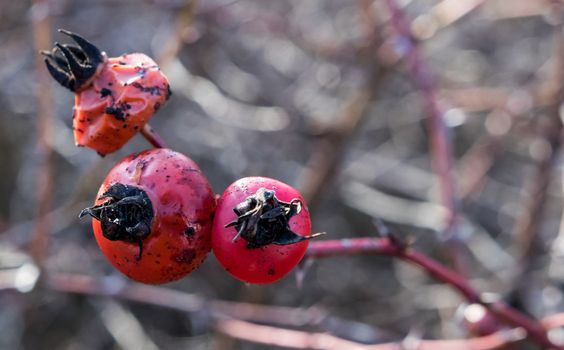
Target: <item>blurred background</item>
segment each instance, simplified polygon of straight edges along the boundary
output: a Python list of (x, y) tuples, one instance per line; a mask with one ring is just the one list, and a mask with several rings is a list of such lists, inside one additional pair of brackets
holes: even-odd
[[(413, 242), (413, 246), (465, 275), (478, 290), (494, 292), (525, 313), (540, 318), (564, 311), (564, 228), (561, 224), (562, 196), (560, 145), (564, 59), (562, 40), (562, 10), (559, 1), (529, 0), (419, 0), (377, 1), (313, 0), (303, 1), (217, 0), (199, 1), (72, 0), (0, 1), (0, 194), (0, 349), (278, 349), (273, 345), (257, 344), (231, 336), (217, 327), (216, 319), (227, 316), (263, 324), (311, 332), (328, 333), (366, 345), (401, 340), (408, 335), (432, 339), (457, 339), (476, 335), (468, 325), (469, 312), (460, 296), (414, 267), (385, 256), (341, 257), (308, 262), (278, 283), (262, 286), (246, 285), (231, 278), (211, 255), (196, 272), (159, 290), (138, 288), (111, 267), (98, 249), (88, 221), (76, 218), (81, 209), (90, 205), (107, 171), (122, 157), (151, 146), (139, 135), (119, 151), (102, 158), (90, 149), (75, 147), (71, 129), (73, 95), (49, 78), (37, 50), (51, 48), (54, 41), (67, 41), (55, 29), (64, 28), (81, 34), (112, 56), (139, 51), (154, 57), (170, 79), (173, 96), (150, 122), (174, 150), (187, 154), (199, 164), (218, 193), (238, 178), (254, 175), (274, 177), (302, 190), (311, 211), (315, 232), (328, 232), (322, 239), (378, 236), (375, 220), (383, 220), (397, 234)], [(124, 288), (133, 293), (123, 300), (96, 296), (123, 292)], [(561, 328), (550, 335), (563, 340)], [(517, 349), (536, 348), (522, 342)]]

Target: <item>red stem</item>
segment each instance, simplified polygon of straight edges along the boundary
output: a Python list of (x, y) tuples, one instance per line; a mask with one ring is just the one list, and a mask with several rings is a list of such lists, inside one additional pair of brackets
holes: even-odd
[(50, 88), (50, 78), (44, 66), (43, 57), (39, 56), (39, 51), (48, 46), (51, 41), (50, 30), (50, 16), (37, 14), (48, 14), (49, 6), (48, 1), (36, 0), (33, 4), (32, 19), (34, 39), (34, 44), (36, 55), (37, 95), (37, 153), (38, 160), (37, 189), (37, 209), (35, 214), (34, 225), (31, 247), (31, 252), (36, 264), (42, 269), (48, 256), (49, 240), (51, 225), (48, 214), (51, 210), (54, 189), (53, 166), (53, 152), (51, 144), (53, 137), (53, 123), (54, 117), (53, 98)]
[(528, 336), (547, 349), (564, 349), (564, 347), (555, 345), (548, 337), (545, 329), (538, 321), (513, 308), (501, 300), (488, 301), (469, 284), (467, 280), (461, 275), (441, 264), (437, 261), (423, 254), (405, 246), (395, 239), (391, 238), (354, 238), (352, 239), (335, 240), (311, 242), (306, 257), (313, 258), (325, 258), (342, 255), (377, 254), (395, 257), (420, 267), (436, 279), (449, 285), (460, 293), (469, 303), (480, 303), (502, 322), (515, 327), (520, 327), (526, 331)]
[(141, 133), (147, 140), (152, 145), (156, 148), (168, 148), (167, 144), (161, 136), (160, 136), (147, 122), (141, 131)]

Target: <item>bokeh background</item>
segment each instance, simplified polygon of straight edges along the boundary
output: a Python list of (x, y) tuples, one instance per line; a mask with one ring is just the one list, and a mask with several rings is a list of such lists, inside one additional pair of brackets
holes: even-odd
[[(309, 203), (315, 232), (328, 232), (322, 239), (378, 236), (376, 220), (381, 220), (420, 250), (461, 271), (479, 290), (495, 292), (519, 309), (539, 318), (564, 311), (563, 281), (564, 232), (561, 228), (562, 204), (560, 141), (561, 137), (562, 63), (560, 43), (562, 10), (558, 1), (528, 0), (401, 0), (396, 3), (407, 24), (402, 35), (392, 21), (385, 1), (305, 0), (217, 0), (199, 1), (72, 0), (18, 1), (0, 0), (0, 262), (0, 349), (275, 349), (273, 345), (261, 345), (227, 336), (213, 325), (223, 301), (231, 301), (232, 316), (247, 315), (246, 303), (286, 307), (283, 314), (256, 311), (258, 324), (275, 324), (279, 316), (287, 328), (327, 333), (366, 344), (400, 340), (407, 336), (442, 339), (464, 338), (471, 335), (464, 323), (464, 302), (455, 292), (412, 267), (384, 256), (341, 257), (309, 262), (276, 284), (263, 286), (246, 285), (231, 278), (211, 256), (190, 276), (164, 287), (184, 293), (186, 305), (168, 298), (178, 309), (96, 296), (59, 292), (48, 276), (64, 273), (91, 277), (109, 291), (131, 285), (105, 261), (94, 240), (88, 220), (79, 220), (76, 215), (91, 202), (108, 169), (125, 155), (151, 147), (140, 135), (119, 151), (103, 158), (88, 149), (74, 147), (71, 126), (73, 95), (49, 79), (37, 52), (67, 38), (55, 32), (60, 27), (82, 34), (113, 57), (128, 52), (145, 52), (156, 59), (170, 79), (173, 96), (150, 122), (172, 148), (193, 158), (201, 167), (218, 193), (238, 178), (254, 175), (274, 177), (301, 189)], [(429, 102), (436, 102), (452, 147), (452, 196), (442, 196), (450, 178), (434, 168), (432, 159), (442, 158), (429, 143), (443, 133), (429, 128)], [(559, 329), (551, 335), (562, 340)], [(412, 61), (416, 49), (420, 60)]]

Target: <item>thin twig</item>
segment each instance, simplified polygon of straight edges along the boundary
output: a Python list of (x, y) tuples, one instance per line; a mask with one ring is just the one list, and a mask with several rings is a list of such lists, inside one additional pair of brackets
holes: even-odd
[[(142, 303), (190, 313), (204, 311), (214, 318), (221, 318), (230, 317), (248, 321), (274, 324), (291, 327), (310, 325), (321, 326), (326, 319), (332, 324), (346, 325), (348, 321), (328, 315), (325, 311), (315, 307), (305, 308), (297, 308), (256, 304), (252, 303), (211, 300), (191, 294), (162, 287), (132, 283), (117, 277), (98, 278), (85, 275), (53, 272), (49, 275), (46, 285), (49, 289), (60, 292), (109, 297), (116, 299)], [(0, 289), (15, 289), (14, 283), (17, 271), (0, 275)]]
[(450, 26), (476, 9), (483, 4), (486, 0), (443, 0), (439, 2), (427, 13), (418, 17), (413, 23), (423, 22), (424, 24), (420, 30), (417, 30), (418, 26), (415, 27), (413, 31), (415, 35), (423, 39), (428, 39), (437, 34), (437, 32)]
[(521, 299), (529, 284), (530, 278), (527, 278), (536, 259), (547, 251), (539, 234), (542, 227), (544, 210), (548, 197), (548, 188), (553, 177), (553, 171), (558, 159), (561, 150), (563, 125), (560, 112), (561, 104), (564, 98), (564, 37), (562, 33), (563, 26), (558, 24), (555, 28), (555, 44), (553, 58), (554, 72), (550, 77), (552, 90), (549, 114), (546, 120), (540, 120), (539, 125), (542, 137), (546, 147), (532, 177), (527, 185), (527, 196), (521, 213), (515, 222), (512, 233), (515, 240), (521, 264), (517, 273), (518, 295)]
[[(465, 202), (469, 200), (483, 188), (487, 175), (498, 157), (502, 152), (504, 148), (504, 141), (510, 130), (510, 125), (503, 133), (497, 134), (489, 134), (482, 137), (467, 151), (461, 161), (461, 171), (459, 185), (460, 198)], [(494, 115), (489, 117), (496, 118)]]
[(564, 97), (564, 48), (564, 38), (562, 32), (562, 26), (557, 26), (555, 30), (554, 69), (554, 73), (551, 78), (552, 94), (551, 92), (550, 115), (547, 119), (545, 125), (541, 125), (541, 134), (547, 143), (548, 148), (538, 165), (534, 176), (531, 180), (529, 185), (528, 196), (529, 200), (525, 206), (526, 208), (523, 215), (517, 220), (514, 232), (515, 236), (524, 241), (520, 244), (522, 252), (533, 247), (531, 235), (536, 236), (540, 224), (542, 220), (542, 211), (547, 194), (547, 187), (552, 177), (551, 175), (561, 147), (563, 126), (560, 114), (560, 107)]
[(363, 344), (347, 340), (325, 333), (314, 333), (256, 324), (239, 320), (231, 319), (229, 320), (219, 320), (216, 325), (216, 330), (229, 336), (250, 342), (295, 349), (332, 350), (402, 350), (406, 349), (427, 350), (489, 350), (500, 349), (505, 346), (523, 339), (523, 332), (516, 329), (501, 331), (485, 336), (467, 339), (447, 340), (415, 340), (415, 347), (407, 346), (403, 342), (386, 343), (371, 345)]
[(43, 59), (39, 53), (43, 49), (48, 48), (51, 41), (49, 14), (49, 2), (45, 0), (35, 0), (31, 9), (34, 39), (34, 47), (36, 54), (37, 100), (37, 113), (38, 117), (37, 128), (37, 150), (39, 163), (37, 177), (37, 208), (31, 245), (31, 253), (37, 265), (42, 268), (47, 257), (48, 241), (50, 226), (48, 214), (51, 210), (53, 188), (52, 161), (52, 149), (51, 144), (52, 138), (53, 102), (50, 86), (51, 82), (47, 72), (44, 67)]
[(270, 346), (298, 349), (325, 350), (340, 350), (344, 349), (353, 350), (401, 350), (399, 344), (365, 345), (333, 336), (325, 333), (313, 333), (270, 326), (260, 325), (238, 320), (230, 319), (226, 320), (219, 320), (214, 328), (219, 332), (234, 338)]

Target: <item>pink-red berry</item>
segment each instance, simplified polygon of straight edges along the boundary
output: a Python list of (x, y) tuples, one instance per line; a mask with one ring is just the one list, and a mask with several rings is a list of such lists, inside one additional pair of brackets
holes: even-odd
[(311, 231), (310, 217), (304, 200), (298, 191), (290, 186), (277, 180), (263, 177), (248, 177), (239, 180), (229, 186), (219, 200), (212, 231), (212, 248), (216, 257), (224, 268), (232, 275), (240, 280), (251, 283), (270, 283), (278, 280), (290, 272), (303, 257), (306, 251)]

